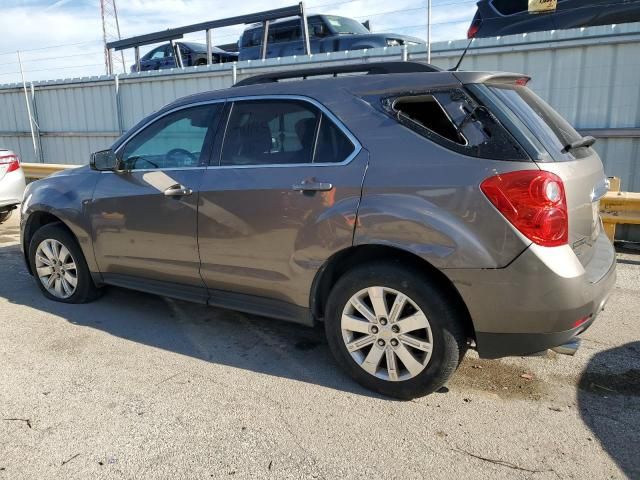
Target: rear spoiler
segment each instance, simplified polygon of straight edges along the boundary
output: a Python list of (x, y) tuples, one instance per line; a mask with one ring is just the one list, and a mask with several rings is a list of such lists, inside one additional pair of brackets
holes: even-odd
[(531, 79), (531, 77), (527, 75), (519, 73), (501, 72), (484, 72), (462, 71), (451, 72), (462, 84), (481, 83), (496, 83), (518, 85), (526, 85)]

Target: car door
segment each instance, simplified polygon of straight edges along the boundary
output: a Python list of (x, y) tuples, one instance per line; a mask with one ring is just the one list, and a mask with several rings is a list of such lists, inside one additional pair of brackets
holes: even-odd
[(174, 50), (170, 44), (164, 45), (164, 55), (160, 61), (159, 65), (159, 69), (174, 68), (176, 65), (175, 54)]
[(217, 143), (222, 146), (213, 157), (214, 164), (206, 170), (201, 188), (198, 228), (202, 276), (214, 299), (217, 291), (230, 291), (278, 300), (301, 306), (308, 306), (309, 292), (316, 272), (332, 254), (351, 245), (361, 188), (368, 157), (355, 138), (324, 108), (308, 99), (270, 96), (260, 98), (236, 100), (230, 105), (223, 136)]
[(140, 62), (140, 71), (155, 70), (159, 68), (160, 62), (163, 57), (164, 59), (164, 47), (162, 46), (151, 51), (143, 57)]
[(196, 230), (197, 224), (198, 191), (205, 166), (210, 156), (211, 138), (219, 120), (222, 104), (215, 103), (180, 108), (160, 116), (129, 138), (116, 152), (121, 168), (115, 172), (103, 172), (96, 186), (90, 212), (96, 260), (106, 282), (129, 285), (134, 281), (136, 287), (182, 285), (183, 296), (204, 295), (204, 287), (199, 274), (199, 261)]

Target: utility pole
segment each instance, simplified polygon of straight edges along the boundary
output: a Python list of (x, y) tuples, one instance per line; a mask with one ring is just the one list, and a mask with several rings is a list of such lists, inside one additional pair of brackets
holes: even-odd
[(432, 0), (427, 0), (427, 63), (431, 63), (431, 12)]
[(31, 110), (30, 101), (29, 96), (27, 90), (20, 51), (17, 51), (18, 62), (22, 81), (25, 99), (27, 112), (28, 115), (32, 140), (34, 153), (34, 159), (38, 159), (38, 149), (33, 124), (33, 118)]
[[(116, 0), (100, 0), (100, 7), (102, 23), (105, 65), (106, 75), (115, 74), (112, 53), (107, 47), (107, 42), (121, 39), (120, 29), (116, 4)], [(118, 58), (116, 55), (116, 61), (121, 67), (123, 73), (126, 73), (126, 67), (123, 50)]]

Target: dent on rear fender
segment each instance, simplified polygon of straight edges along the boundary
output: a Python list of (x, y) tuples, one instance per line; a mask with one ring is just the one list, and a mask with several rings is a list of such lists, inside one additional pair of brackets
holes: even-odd
[(337, 202), (316, 216), (311, 214), (298, 231), (295, 241), (292, 262), (296, 268), (313, 269), (320, 268), (331, 255), (345, 248), (352, 246), (353, 238), (353, 233), (355, 226), (359, 197), (354, 194)]
[(490, 268), (499, 266), (501, 260), (491, 253), (471, 230), (466, 222), (419, 195), (405, 194), (379, 193), (364, 196), (360, 206), (355, 235), (354, 245), (373, 244), (381, 244), (393, 246), (409, 251), (423, 258), (438, 268)]

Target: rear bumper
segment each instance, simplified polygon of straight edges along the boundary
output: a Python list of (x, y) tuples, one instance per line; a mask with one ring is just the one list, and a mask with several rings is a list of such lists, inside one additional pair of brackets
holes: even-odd
[(25, 178), (22, 169), (17, 170), (12, 172), (6, 173), (0, 181), (0, 210), (5, 210), (11, 208), (13, 208), (22, 201), (22, 199), (26, 185)]
[(477, 349), (481, 357), (494, 358), (535, 353), (566, 343), (589, 327), (603, 308), (615, 283), (616, 278), (615, 251), (603, 232), (594, 245), (594, 256), (586, 266), (582, 265), (569, 246), (546, 248), (532, 245), (507, 267), (493, 270), (449, 270), (445, 272), (457, 287), (470, 313), (476, 334)]
[(588, 321), (576, 328), (563, 331), (546, 333), (495, 333), (477, 332), (476, 337), (479, 354), (482, 358), (498, 358), (510, 356), (516, 356), (527, 355), (544, 351), (567, 343), (589, 328), (589, 327), (595, 320), (598, 314), (594, 314)]

